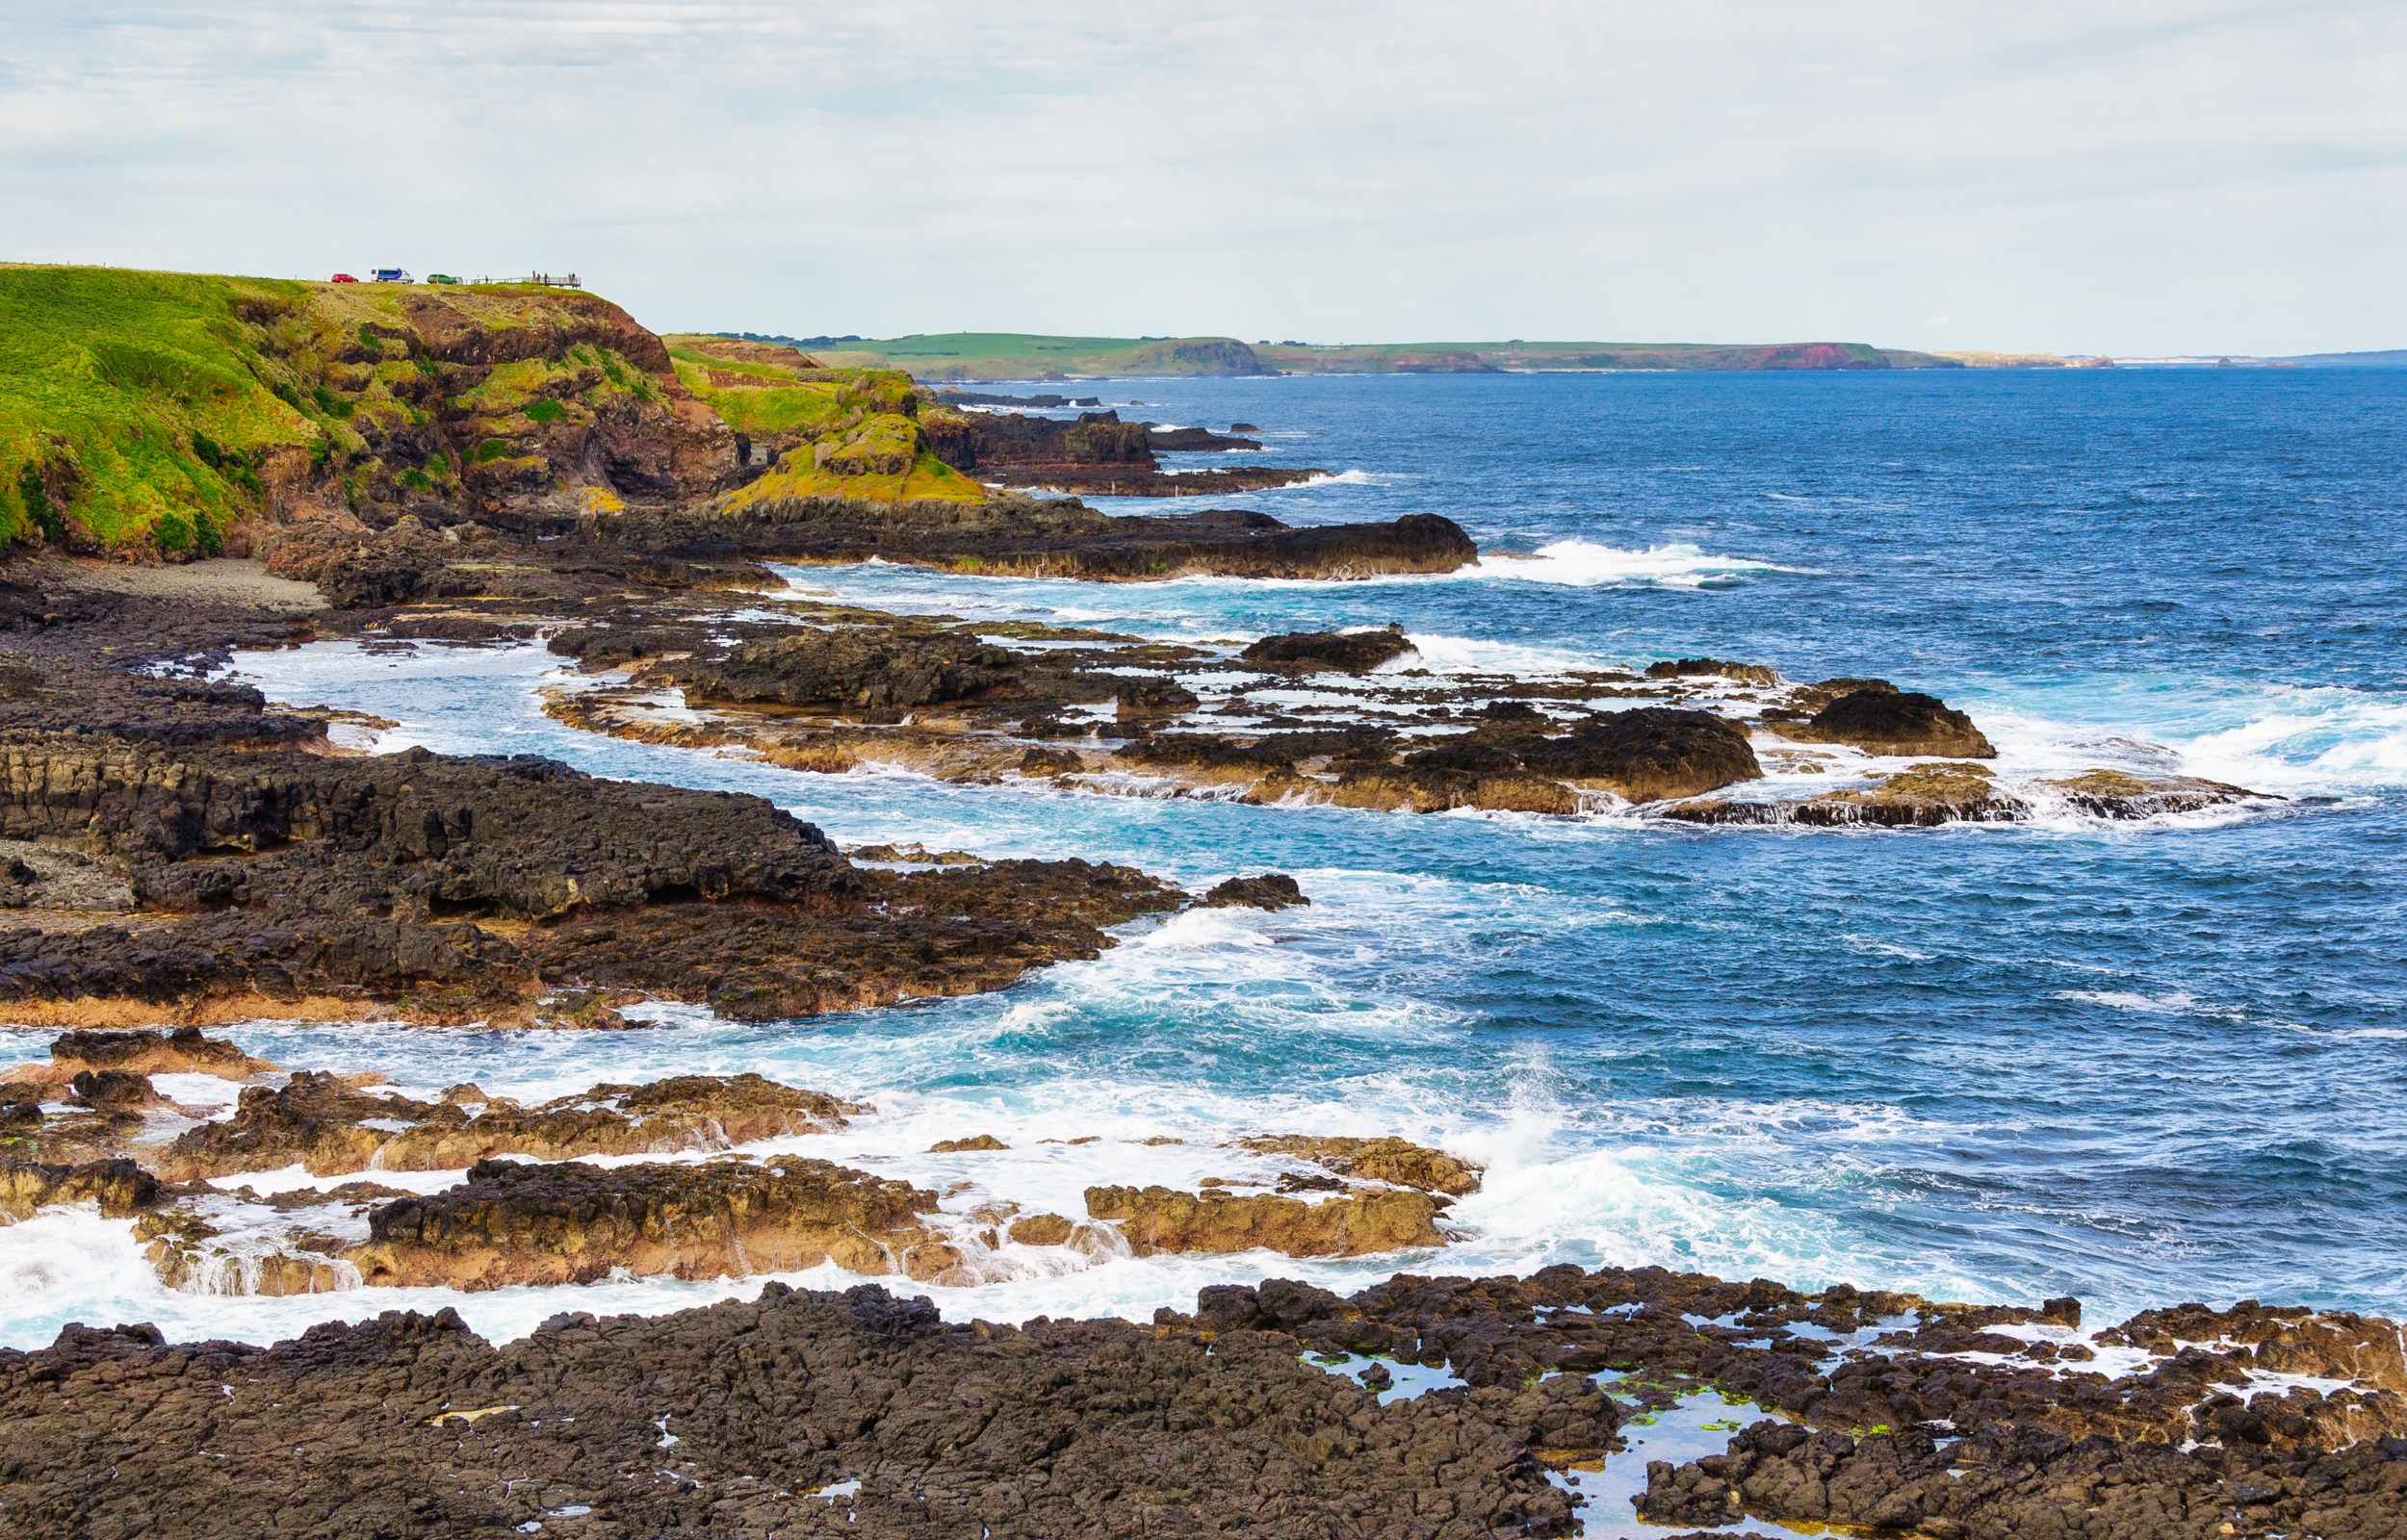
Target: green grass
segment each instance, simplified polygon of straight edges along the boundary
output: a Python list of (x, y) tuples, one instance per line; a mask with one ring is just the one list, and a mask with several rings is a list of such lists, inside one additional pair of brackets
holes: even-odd
[(260, 459), (274, 450), (306, 447), (320, 435), (292, 379), (282, 398), (267, 383), (284, 372), (266, 366), (259, 319), (298, 298), (304, 285), (89, 268), (0, 267), (0, 540), (75, 538), (108, 550), (146, 542), (168, 553), (214, 549), (230, 524), (261, 503)]
[(591, 325), (592, 298), (525, 286), (416, 287), (327, 284), (90, 268), (0, 266), (0, 543), (36, 538), (101, 552), (175, 555), (215, 551), (237, 522), (264, 513), (271, 486), (307, 480), (357, 506), (457, 486), (459, 465), (418, 434), (392, 435), (441, 421), (476, 462), (540, 455), (542, 430), (623, 398), (657, 400), (663, 385), (621, 353), (594, 343), (490, 369), (443, 362), (417, 342), (424, 303), (436, 299), (460, 323), (505, 331), (539, 322)]

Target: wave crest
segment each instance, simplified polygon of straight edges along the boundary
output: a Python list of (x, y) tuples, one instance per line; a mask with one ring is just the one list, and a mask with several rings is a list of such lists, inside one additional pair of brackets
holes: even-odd
[(1575, 538), (1549, 542), (1528, 555), (1489, 552), (1456, 577), (1509, 579), (1572, 586), (1646, 585), (1682, 588), (1730, 587), (1760, 574), (1808, 572), (1751, 558), (1708, 553), (1694, 544), (1676, 542), (1639, 550), (1614, 547)]

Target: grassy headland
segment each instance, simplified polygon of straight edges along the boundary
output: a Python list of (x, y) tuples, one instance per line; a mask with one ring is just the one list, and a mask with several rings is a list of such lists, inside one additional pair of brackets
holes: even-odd
[(788, 347), (703, 336), (672, 336), (665, 339), (680, 382), (745, 440), (746, 454), (756, 440), (776, 456), (772, 469), (729, 494), (731, 508), (778, 499), (849, 497), (883, 501), (918, 500), (980, 501), (986, 488), (938, 459), (919, 419), (958, 416), (918, 402), (911, 375), (899, 370), (822, 367), (818, 360)]
[(325, 283), (78, 267), (0, 265), (0, 548), (24, 540), (109, 555), (180, 557), (245, 546), (251, 526), (331, 512), (379, 526), (404, 513), (582, 512), (710, 496), (737, 478), (730, 440), (777, 459), (745, 495), (976, 500), (984, 491), (928, 452), (907, 375), (888, 370), (828, 370), (786, 348), (743, 350), (711, 339), (686, 339), (676, 354), (616, 306), (591, 294), (526, 285), (431, 286)]

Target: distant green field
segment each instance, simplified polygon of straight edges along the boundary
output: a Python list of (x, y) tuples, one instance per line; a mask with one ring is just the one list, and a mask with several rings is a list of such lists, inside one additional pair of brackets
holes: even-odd
[(1871, 370), (1962, 367), (1956, 360), (1933, 354), (1843, 343), (1735, 345), (1517, 341), (1314, 346), (1296, 342), (1245, 342), (1229, 337), (1090, 337), (996, 332), (959, 332), (889, 338), (734, 336), (798, 346), (831, 367), (898, 367), (924, 380), (1093, 378), (1110, 376), (1355, 372), (1491, 372), (1620, 370)]

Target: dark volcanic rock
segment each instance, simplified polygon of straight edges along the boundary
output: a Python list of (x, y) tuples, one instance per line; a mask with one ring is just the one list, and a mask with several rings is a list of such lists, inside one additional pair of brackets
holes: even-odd
[(1302, 632), (1266, 636), (1247, 647), (1240, 655), (1243, 660), (1274, 667), (1331, 670), (1362, 675), (1412, 650), (1401, 625), (1390, 625), (1381, 629), (1348, 632)]
[[(445, 1315), (324, 1325), (276, 1348), (165, 1344), (151, 1327), (66, 1328), (49, 1349), (0, 1353), (0, 1512), (23, 1533), (508, 1533), (530, 1524), (612, 1535), (1046, 1536), (1566, 1536), (1573, 1512), (1546, 1471), (1609, 1450), (1624, 1416), (1590, 1376), (1623, 1370), (1655, 1403), (1710, 1388), (1795, 1419), (1755, 1421), (1720, 1455), (1648, 1470), (1646, 1517), (1735, 1538), (1782, 1523), (1953, 1539), (2049, 1535), (2070, 1540), (2190, 1540), (2314, 1534), (2325, 1540), (2397, 1540), (2407, 1504), (2407, 1398), (2377, 1384), (2396, 1360), (2394, 1324), (2294, 1311), (2188, 1307), (2135, 1319), (2120, 1332), (2162, 1347), (2150, 1367), (2113, 1380), (2051, 1371), (2057, 1347), (1989, 1331), (2005, 1324), (2070, 1325), (2070, 1307), (1961, 1306), (1836, 1285), (1819, 1294), (1666, 1270), (1553, 1267), (1527, 1278), (1396, 1276), (1346, 1298), (1289, 1279), (1204, 1289), (1192, 1315), (1163, 1310), (1150, 1327), (1116, 1321), (944, 1323), (934, 1307), (867, 1286), (837, 1295), (787, 1292), (651, 1320), (564, 1315), (498, 1350)], [(1307, 1350), (1446, 1366), (1467, 1385), (1379, 1405), (1357, 1380), (1298, 1360)], [(2267, 1348), (2308, 1345), (2297, 1373), (2372, 1376), (2332, 1396), (2229, 1393)], [(1879, 1353), (1844, 1353), (1829, 1336), (1886, 1327)]]
[(1743, 728), (1712, 713), (1691, 709), (1642, 707), (1597, 716), (1566, 736), (1537, 739), (1520, 748), (1521, 759), (1530, 770), (1569, 780), (1602, 783), (1633, 803), (1693, 796), (1763, 774)]
[[(759, 1300), (651, 1320), (566, 1315), (497, 1350), (448, 1313), (326, 1325), (268, 1350), (223, 1344), (168, 1348), (151, 1328), (66, 1329), (52, 1348), (0, 1354), (0, 1420), (12, 1432), (0, 1463), (0, 1503), (14, 1533), (212, 1537), (240, 1533), (489, 1535), (502, 1540), (528, 1526), (606, 1536), (844, 1536), (922, 1540), (1236, 1535), (1444, 1540), (1568, 1533), (1569, 1506), (1527, 1451), (1532, 1433), (1609, 1438), (1613, 1416), (1567, 1385), (1379, 1403), (1357, 1383), (1298, 1361), (1294, 1339), (1236, 1329), (1213, 1338), (1111, 1321), (947, 1325), (925, 1301), (897, 1301), (873, 1285), (834, 1296), (768, 1288)], [(815, 1495), (856, 1479), (848, 1497)]]
[(1645, 671), (1646, 678), (1659, 680), (1703, 677), (1721, 677), (1747, 683), (1768, 684), (1777, 681), (1778, 672), (1770, 666), (1709, 658), (1684, 658), (1651, 663)]
[(1880, 754), (1981, 758), (1995, 757), (1996, 751), (1968, 716), (1928, 694), (1873, 688), (1857, 690), (1836, 698), (1801, 726), (1786, 729), (1790, 735), (1816, 741), (1845, 743)]
[(597, 553), (633, 550), (684, 559), (895, 560), (1010, 576), (1048, 576), (1108, 580), (1152, 580), (1189, 573), (1240, 577), (1340, 578), (1453, 571), (1477, 559), (1477, 548), (1458, 525), (1437, 515), (1411, 515), (1387, 523), (1291, 527), (1265, 514), (1221, 509), (1163, 517), (1109, 516), (1074, 502), (1002, 498), (981, 504), (881, 504), (828, 499), (766, 501), (721, 513), (634, 513), (599, 518), (580, 528), (580, 548)]
[(1293, 877), (1281, 873), (1266, 873), (1257, 876), (1229, 878), (1212, 887), (1204, 900), (1205, 907), (1241, 907), (1269, 910), (1307, 906), (1310, 902)]
[(695, 699), (871, 711), (904, 709), (976, 696), (1013, 679), (1022, 660), (1015, 653), (955, 632), (901, 633), (864, 628), (846, 628), (744, 644), (715, 662), (695, 661), (672, 667), (671, 676)]

